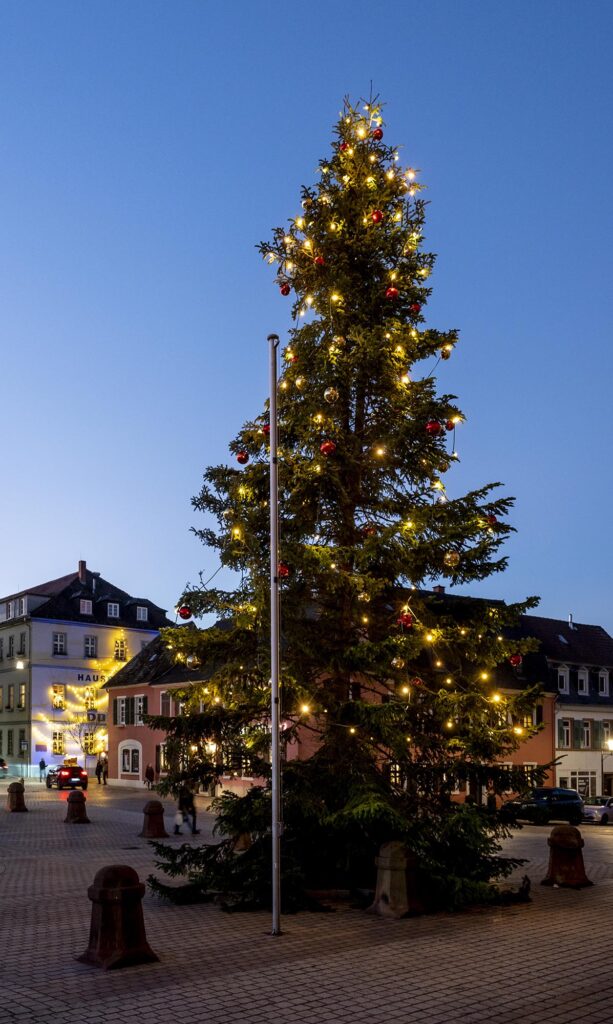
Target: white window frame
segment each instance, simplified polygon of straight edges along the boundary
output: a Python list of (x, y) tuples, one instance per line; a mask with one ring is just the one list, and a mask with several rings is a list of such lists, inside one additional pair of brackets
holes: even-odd
[(63, 730), (52, 731), (52, 754), (61, 756), (65, 754), (65, 736)]
[(128, 661), (128, 654), (127, 641), (123, 638), (117, 638), (114, 642), (114, 660), (122, 663)]
[(603, 750), (607, 749), (607, 743), (611, 736), (611, 724), (612, 724), (610, 720), (603, 720), (601, 724), (602, 732), (602, 746)]
[(578, 695), (589, 695), (589, 671), (584, 665), (578, 669), (577, 680), (577, 691)]
[(52, 693), (51, 702), (53, 710), (65, 710), (66, 706), (66, 688), (65, 684), (59, 683), (52, 683)]
[[(118, 775), (130, 775), (136, 778), (141, 778), (143, 761), (142, 752), (142, 744), (138, 741), (130, 739), (120, 742), (118, 749)], [(136, 755), (138, 766), (136, 770), (133, 770), (134, 762), (134, 755)], [(128, 767), (124, 768), (124, 754), (128, 762)]]
[(24, 597), (19, 598), (19, 616), (25, 616), (27, 609), (27, 599)]
[(563, 718), (561, 721), (563, 737), (563, 741), (561, 745), (561, 749), (571, 749), (572, 743), (572, 720), (569, 718)]
[(117, 700), (117, 724), (120, 725), (125, 726), (126, 722), (126, 705), (127, 697), (118, 697)]
[(557, 684), (558, 692), (562, 694), (569, 694), (569, 668), (565, 665), (559, 665), (557, 669)]
[(592, 721), (587, 719), (582, 719), (581, 745), (581, 749), (591, 749), (592, 741)]
[(144, 726), (143, 717), (143, 707), (144, 695), (135, 695), (134, 702), (134, 726)]
[(65, 656), (67, 653), (67, 634), (62, 632), (53, 632), (52, 637), (52, 650), (53, 656)]
[(97, 658), (98, 654), (98, 637), (94, 634), (84, 635), (84, 658)]
[(609, 696), (609, 670), (605, 669), (600, 669), (598, 679), (598, 690), (599, 696)]
[(148, 607), (139, 605), (136, 605), (136, 620), (140, 622), (148, 622)]
[(581, 793), (581, 789), (579, 784), (581, 779), (587, 778), (588, 787), (587, 788), (587, 795), (591, 797), (596, 795), (596, 789), (597, 775), (596, 771), (578, 770), (570, 770), (570, 787)]
[(81, 598), (80, 601), (80, 615), (86, 615), (91, 616), (93, 609), (93, 603), (91, 599), (85, 599)]
[(119, 603), (115, 602), (107, 602), (107, 618), (120, 618), (120, 608)]

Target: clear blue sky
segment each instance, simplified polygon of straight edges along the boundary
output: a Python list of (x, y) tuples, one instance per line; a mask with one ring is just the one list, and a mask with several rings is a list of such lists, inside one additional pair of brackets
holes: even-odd
[(188, 530), (201, 524), (189, 505), (205, 465), (226, 460), (226, 444), (244, 420), (260, 410), (266, 391), (266, 335), (289, 327), (289, 309), (253, 246), (298, 210), (299, 186), (312, 180), (345, 94), (358, 97), (373, 87), (387, 100), (387, 140), (401, 145), (404, 160), (419, 167), (430, 192), (427, 245), (439, 254), (426, 320), (432, 327), (461, 329), (461, 344), (441, 373), (441, 387), (457, 394), (467, 418), (458, 441), (462, 465), (447, 477), (450, 495), (495, 479), (517, 498), (508, 572), (472, 590), (511, 600), (540, 593), (542, 614), (600, 623), (613, 631), (611, 518), (612, 244), (612, 4), (601, 2), (413, 0), (290, 3), (132, 0), (5, 0), (0, 6), (0, 281), (2, 452), (0, 472), (0, 594), (75, 570), (79, 557), (121, 587), (171, 608), (186, 582), (217, 566)]

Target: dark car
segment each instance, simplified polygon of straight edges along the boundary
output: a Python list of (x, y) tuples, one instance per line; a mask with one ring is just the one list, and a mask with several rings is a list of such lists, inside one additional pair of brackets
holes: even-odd
[(503, 804), (501, 811), (501, 816), (505, 821), (525, 820), (533, 824), (544, 825), (553, 820), (565, 821), (573, 825), (579, 825), (583, 818), (583, 801), (578, 792), (574, 790), (560, 788), (542, 787), (531, 790), (522, 796)]
[(4, 758), (0, 757), (0, 773), (3, 777), (4, 776), (8, 774), (8, 766)]
[(76, 764), (64, 764), (57, 766), (51, 766), (48, 770), (46, 777), (46, 786), (50, 789), (54, 785), (59, 789), (80, 787), (85, 791), (88, 787), (88, 773), (82, 768)]

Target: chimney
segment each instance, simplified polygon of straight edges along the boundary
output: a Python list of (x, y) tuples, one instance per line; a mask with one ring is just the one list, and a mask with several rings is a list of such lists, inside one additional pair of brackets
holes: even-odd
[(576, 627), (573, 621), (573, 617), (572, 613), (569, 613), (568, 619), (568, 623), (569, 629), (573, 630), (577, 628)]
[(84, 584), (86, 581), (86, 560), (79, 560), (78, 565), (78, 571), (79, 581)]
[(433, 592), (437, 594), (444, 594), (445, 592), (445, 587), (442, 585), (437, 585), (433, 587)]

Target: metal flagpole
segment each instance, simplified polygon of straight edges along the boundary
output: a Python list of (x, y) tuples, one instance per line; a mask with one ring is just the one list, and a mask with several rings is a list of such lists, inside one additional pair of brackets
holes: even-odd
[(281, 789), (280, 766), (280, 712), (279, 689), (280, 659), (279, 653), (280, 637), (280, 620), (278, 562), (278, 496), (277, 421), (277, 352), (280, 341), (278, 335), (272, 334), (268, 336), (270, 356), (270, 390), (269, 407), (270, 429), (269, 439), (270, 443), (270, 610), (271, 704), (272, 820), (272, 935), (280, 935), (280, 902), (281, 890), (280, 879)]

